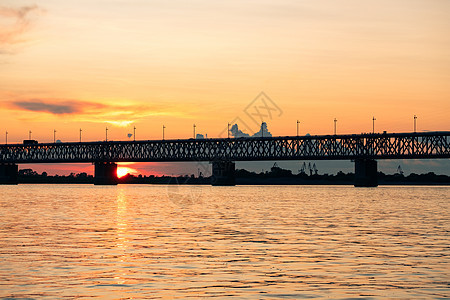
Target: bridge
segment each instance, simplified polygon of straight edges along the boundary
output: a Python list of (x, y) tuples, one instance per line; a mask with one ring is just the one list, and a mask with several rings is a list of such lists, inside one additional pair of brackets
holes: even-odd
[(351, 160), (355, 162), (355, 186), (377, 186), (377, 159), (427, 159), (450, 158), (450, 131), (420, 133), (386, 133), (335, 135), (299, 136), (244, 138), (227, 138), (125, 141), (15, 144), (0, 145), (0, 184), (17, 184), (18, 164), (57, 163), (93, 163), (95, 167), (95, 184), (117, 184), (117, 162), (212, 162), (213, 185), (234, 185), (235, 161), (300, 160)]

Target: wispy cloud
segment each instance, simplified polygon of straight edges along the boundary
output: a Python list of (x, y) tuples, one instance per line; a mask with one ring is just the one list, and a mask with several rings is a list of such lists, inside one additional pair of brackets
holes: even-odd
[(96, 102), (72, 100), (34, 99), (16, 100), (6, 102), (5, 108), (11, 110), (25, 112), (42, 115), (65, 116), (63, 117), (72, 116), (75, 121), (102, 123), (106, 123), (120, 127), (125, 127), (140, 119), (151, 116), (162, 115), (172, 115), (181, 114), (173, 108), (166, 105), (156, 104), (151, 105), (141, 104), (127, 104), (123, 105), (115, 104), (107, 104)]
[(11, 7), (0, 6), (0, 54), (11, 54), (15, 53), (11, 47), (13, 45), (20, 43), (24, 41), (22, 37), (25, 32), (29, 30), (33, 22), (33, 17), (44, 10), (36, 5), (31, 6)]
[(15, 101), (10, 103), (11, 107), (19, 109), (31, 111), (36, 112), (44, 112), (58, 115), (67, 114), (71, 114), (78, 113), (82, 111), (81, 103), (72, 102), (54, 103), (48, 103), (38, 99), (23, 101)]
[(122, 127), (126, 127), (133, 123), (135, 121), (129, 120), (127, 120), (115, 121), (108, 120), (103, 122), (110, 124), (111, 124), (115, 126)]

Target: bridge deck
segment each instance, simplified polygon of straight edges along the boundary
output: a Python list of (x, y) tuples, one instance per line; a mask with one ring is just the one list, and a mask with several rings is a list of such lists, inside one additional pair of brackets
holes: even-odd
[(220, 160), (239, 161), (287, 160), (348, 160), (360, 158), (375, 159), (407, 159), (430, 158), (450, 158), (450, 131), (415, 133), (361, 134), (342, 135), (296, 136), (253, 138), (224, 138), (169, 140), (127, 141), (52, 143), (0, 145), (0, 163), (74, 163), (97, 162), (153, 162), (210, 161)]

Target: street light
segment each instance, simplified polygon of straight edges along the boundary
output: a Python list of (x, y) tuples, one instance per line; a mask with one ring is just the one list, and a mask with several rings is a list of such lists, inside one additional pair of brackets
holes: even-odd
[(54, 143), (56, 143), (56, 132), (55, 128), (53, 133), (54, 137)]
[(195, 132), (196, 126), (197, 125), (193, 124), (193, 134), (194, 140), (196, 137)]
[(108, 139), (108, 129), (106, 126), (105, 134), (106, 132), (106, 138), (105, 140), (107, 143)]
[(418, 116), (414, 115), (414, 132), (416, 132), (416, 123), (417, 117)]
[(5, 139), (5, 144), (9, 143), (8, 142), (8, 131), (6, 131), (5, 134), (6, 138)]
[(31, 136), (32, 132), (33, 131), (29, 130), (29, 140), (31, 140)]
[(164, 124), (163, 126), (163, 141), (165, 138), (165, 128), (166, 128)]
[(133, 132), (134, 142), (136, 140), (135, 135), (136, 129), (135, 125), (133, 129), (134, 130)]
[(297, 120), (297, 136), (299, 136), (299, 126), (300, 122), (301, 121)]
[(373, 132), (374, 134), (374, 130), (375, 122), (376, 118), (374, 116), (372, 120), (373, 120)]
[(227, 136), (228, 140), (230, 137), (230, 125), (232, 124), (228, 123), (227, 126), (228, 127)]
[(81, 144), (82, 140), (82, 130), (80, 127), (79, 132), (79, 141)]
[(336, 126), (337, 120), (335, 117), (334, 122), (334, 135), (336, 135), (337, 129), (336, 131)]

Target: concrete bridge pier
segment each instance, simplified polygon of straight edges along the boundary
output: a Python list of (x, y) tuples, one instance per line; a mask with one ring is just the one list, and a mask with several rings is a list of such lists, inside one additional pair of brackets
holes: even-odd
[(117, 175), (117, 164), (113, 162), (97, 162), (96, 161), (95, 166), (94, 185), (117, 185), (118, 178)]
[(211, 184), (214, 186), (234, 186), (235, 184), (235, 163), (230, 161), (213, 161), (212, 164), (212, 177)]
[(355, 178), (354, 187), (378, 187), (377, 170), (377, 161), (373, 159), (355, 159)]
[(18, 183), (18, 165), (14, 163), (1, 163), (0, 166), (0, 184), (4, 184), (17, 185)]

